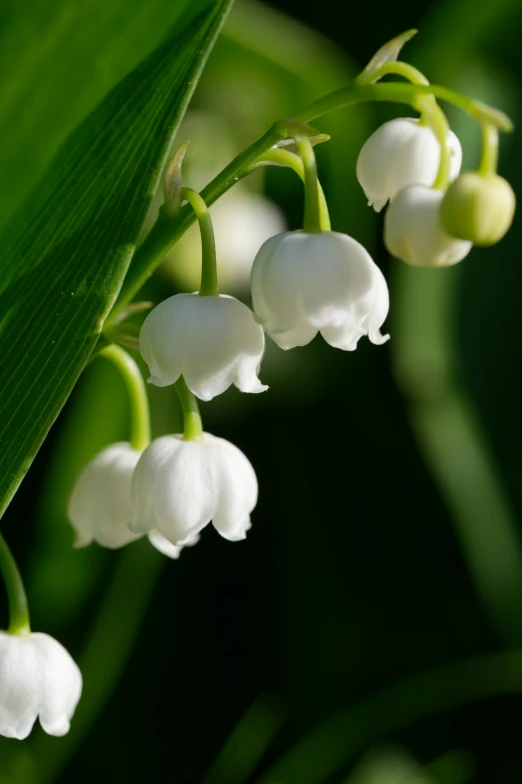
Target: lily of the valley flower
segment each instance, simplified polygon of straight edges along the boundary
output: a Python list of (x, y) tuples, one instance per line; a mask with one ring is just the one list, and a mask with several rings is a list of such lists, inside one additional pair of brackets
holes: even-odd
[[(84, 547), (95, 541), (101, 546), (114, 549), (122, 547), (142, 536), (131, 532), (128, 527), (131, 520), (131, 488), (132, 476), (142, 452), (133, 448), (129, 443), (122, 442), (111, 445), (103, 450), (86, 465), (77, 479), (68, 503), (68, 517), (77, 535), (75, 547)], [(151, 544), (158, 550), (169, 558), (179, 558), (182, 547), (175, 547), (156, 531), (150, 531), (148, 537)], [(190, 546), (198, 541), (198, 536), (185, 543)]]
[(384, 241), (387, 248), (392, 255), (412, 265), (432, 267), (450, 266), (462, 260), (470, 251), (472, 247), (471, 242), (453, 238), (444, 231), (441, 221), (440, 208), (444, 193), (440, 190), (418, 185), (414, 185), (400, 191), (388, 208), (385, 216)]
[(68, 517), (77, 535), (75, 547), (85, 547), (95, 541), (101, 546), (109, 548), (119, 548), (139, 538), (128, 529), (130, 518), (130, 490), (132, 475), (141, 454), (139, 450), (134, 450), (128, 442), (118, 442), (104, 449), (83, 468), (77, 479), (68, 502)]
[(232, 541), (244, 539), (250, 526), (250, 513), (256, 505), (258, 488), (255, 472), (245, 455), (230, 442), (204, 432), (201, 440), (186, 440), (180, 435), (165, 436), (155, 440), (144, 452), (134, 472), (131, 495), (132, 515), (131, 531), (142, 533), (155, 529), (176, 547), (189, 544), (210, 521), (223, 537)]
[(243, 392), (261, 392), (268, 388), (259, 381), (258, 373), (264, 350), (264, 337), (262, 328), (256, 323), (250, 309), (238, 300), (228, 296), (200, 296), (196, 294), (178, 294), (167, 299), (153, 309), (144, 322), (140, 335), (140, 351), (150, 370), (150, 382), (158, 386), (174, 384), (182, 374), (192, 393), (206, 402), (225, 391), (233, 383)]
[[(359, 154), (356, 167), (357, 177), (371, 206), (378, 212), (404, 188), (416, 184), (432, 186), (437, 176), (440, 160), (440, 144), (431, 128), (413, 118), (398, 118), (382, 124), (366, 141)], [(447, 142), (450, 153), (450, 166), (449, 176), (452, 181), (459, 173), (462, 160), (462, 150), (459, 140), (452, 131), (448, 131)]]
[(360, 337), (367, 334), (374, 344), (383, 344), (390, 336), (381, 334), (380, 329), (388, 313), (389, 299), (386, 281), (368, 253), (356, 240), (344, 234), (328, 231), (317, 233), (295, 231), (280, 234), (267, 241), (259, 251), (253, 265), (251, 283), (253, 303), (256, 318), (273, 340), (283, 349), (306, 345), (320, 332), (329, 345), (346, 350), (354, 350)]
[(61, 736), (68, 732), (71, 720), (82, 691), (82, 677), (79, 669), (65, 648), (49, 635), (42, 633), (33, 633), (23, 636), (0, 631), (0, 734), (10, 738), (22, 739), (27, 738), (38, 716), (43, 729), (50, 735)]

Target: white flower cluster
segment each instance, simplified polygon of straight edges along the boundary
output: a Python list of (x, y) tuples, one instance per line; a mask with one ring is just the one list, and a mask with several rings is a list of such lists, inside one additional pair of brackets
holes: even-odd
[[(183, 381), (193, 395), (207, 402), (233, 385), (243, 392), (257, 393), (267, 390), (258, 377), (265, 346), (265, 331), (282, 350), (307, 345), (319, 332), (330, 346), (353, 352), (364, 334), (375, 344), (382, 344), (390, 337), (380, 331), (389, 311), (388, 285), (367, 251), (352, 237), (333, 231), (300, 231), (278, 233), (263, 244), (253, 263), (251, 277), (252, 310), (234, 297), (223, 295), (178, 294), (157, 305), (145, 320), (140, 333), (140, 351), (150, 370), (149, 382), (161, 387)], [(194, 439), (177, 434), (157, 439), (142, 452), (125, 443), (115, 444), (102, 451), (83, 469), (69, 501), (69, 517), (77, 533), (77, 547), (96, 541), (105, 547), (121, 547), (146, 533), (153, 545), (170, 557), (177, 558), (183, 546), (196, 542), (202, 530), (210, 521), (227, 540), (244, 539), (257, 498), (257, 480), (250, 462), (235, 446), (206, 432)], [(357, 161), (357, 175), (370, 203), (378, 212), (390, 201), (385, 218), (385, 243), (391, 252), (408, 263), (425, 266), (447, 266), (462, 260), (472, 247), (472, 241), (449, 236), (441, 222), (443, 191), (433, 187), (441, 161), (441, 147), (432, 129), (421, 120), (402, 118), (385, 123), (365, 142)], [(459, 139), (448, 130), (449, 180), (456, 180), (460, 171), (462, 155)]]
[(77, 533), (76, 547), (83, 547), (94, 541), (105, 547), (119, 548), (146, 534), (154, 547), (170, 558), (178, 558), (182, 547), (197, 543), (200, 531), (211, 521), (222, 537), (232, 541), (244, 539), (250, 526), (250, 513), (256, 505), (258, 488), (255, 472), (245, 455), (230, 442), (204, 432), (200, 440), (185, 440), (182, 435), (169, 435), (156, 439), (143, 452), (133, 449), (130, 443), (115, 443), (97, 455), (83, 470), (77, 480), (69, 501), (68, 516)]
[[(472, 242), (450, 236), (444, 228), (441, 219), (441, 203), (445, 195), (443, 190), (432, 187), (437, 177), (441, 156), (440, 144), (430, 127), (413, 118), (398, 118), (385, 123), (372, 134), (361, 149), (357, 163), (357, 176), (371, 206), (378, 212), (390, 201), (385, 217), (384, 241), (391, 254), (412, 265), (425, 266), (449, 266), (461, 261), (472, 249)], [(451, 182), (459, 176), (462, 159), (462, 151), (458, 138), (449, 130), (446, 142), (450, 157), (449, 178)]]
[[(141, 450), (126, 442), (112, 444), (91, 460), (79, 475), (69, 500), (68, 515), (77, 535), (76, 546), (83, 547), (94, 541), (105, 547), (119, 548), (147, 534), (150, 544), (170, 558), (178, 558), (182, 547), (197, 543), (202, 529), (210, 523), (229, 541), (243, 540), (251, 526), (250, 515), (257, 501), (258, 488), (255, 470), (242, 452), (229, 442), (203, 431), (195, 397), (207, 402), (234, 385), (243, 392), (260, 393), (267, 389), (258, 376), (265, 346), (265, 331), (282, 350), (307, 345), (320, 332), (327, 344), (345, 351), (355, 351), (360, 338), (367, 335), (373, 344), (382, 344), (390, 337), (380, 332), (389, 310), (388, 285), (367, 251), (351, 236), (319, 230), (285, 231), (265, 241), (253, 263), (251, 275), (252, 310), (234, 297), (218, 294), (216, 284), (197, 293), (171, 296), (151, 311), (141, 328), (139, 348), (150, 372), (149, 382), (158, 386), (177, 385), (185, 416), (185, 433), (160, 437)], [(408, 117), (383, 124), (364, 144), (357, 163), (357, 175), (370, 203), (378, 212), (390, 201), (385, 218), (385, 243), (392, 254), (413, 265), (447, 267), (466, 257), (474, 242), (490, 243), (508, 229), (515, 201), (506, 182), (492, 175), (489, 180), (459, 177), (462, 151), (457, 137), (448, 131), (450, 198), (433, 185), (437, 181), (441, 156), (440, 144), (429, 126)], [(23, 638), (0, 633), (0, 734), (25, 738), (39, 713), (43, 728), (54, 735), (66, 732), (81, 690), (81, 675), (61, 645), (45, 635), (31, 634)], [(490, 197), (492, 192), (499, 203), (491, 214)], [(186, 426), (195, 415), (197, 426)], [(444, 226), (454, 226), (453, 237)]]
[[(355, 350), (360, 338), (366, 334), (374, 344), (383, 344), (390, 336), (380, 333), (389, 309), (388, 285), (367, 251), (352, 237), (333, 231), (286, 231), (272, 237), (262, 245), (252, 265), (251, 284), (253, 311), (234, 297), (223, 295), (178, 294), (157, 305), (145, 319), (140, 334), (140, 351), (150, 370), (149, 382), (158, 386), (173, 385), (182, 378), (192, 394), (207, 402), (233, 385), (243, 392), (257, 393), (267, 390), (258, 377), (265, 346), (264, 331), (284, 350), (308, 344), (319, 332), (331, 346), (347, 351)], [(177, 558), (182, 547), (196, 542), (203, 527), (210, 522), (228, 540), (242, 540), (250, 526), (250, 514), (257, 501), (257, 480), (250, 462), (235, 446), (206, 432), (198, 439), (187, 439), (179, 434), (157, 439), (141, 453), (128, 443), (112, 444), (93, 459), (80, 474), (70, 498), (68, 514), (77, 534), (76, 546), (84, 546), (95, 540), (102, 546), (118, 548), (146, 534), (153, 545), (170, 557)], [(468, 253), (473, 243), (448, 236), (440, 224), (439, 210), (443, 192), (431, 187), (437, 175), (441, 157), (440, 145), (430, 127), (417, 120), (406, 118), (385, 123), (364, 144), (357, 163), (357, 175), (371, 205), (380, 211), (389, 200), (385, 223), (385, 241), (390, 251), (409, 263), (438, 266), (456, 263)], [(450, 157), (450, 179), (458, 177), (462, 155), (458, 138), (450, 130), (447, 141)]]
[[(251, 288), (254, 311), (234, 297), (224, 295), (176, 294), (155, 307), (144, 321), (140, 334), (139, 349), (150, 370), (149, 382), (162, 387), (183, 381), (194, 396), (207, 402), (234, 385), (243, 392), (259, 393), (267, 389), (258, 376), (265, 346), (265, 331), (283, 350), (308, 344), (319, 332), (331, 346), (353, 352), (360, 337), (367, 334), (373, 343), (382, 344), (389, 338), (379, 331), (388, 313), (389, 301), (386, 280), (365, 249), (354, 238), (332, 231), (311, 232), (295, 231), (278, 234), (264, 243), (253, 262)], [(210, 521), (222, 536), (232, 541), (245, 539), (258, 491), (255, 472), (245, 455), (230, 443), (205, 432), (197, 438), (188, 438), (180, 434), (159, 437), (142, 452), (125, 443), (113, 444), (102, 451), (86, 466), (78, 478), (69, 500), (68, 515), (77, 535), (76, 546), (85, 546), (94, 541), (105, 547), (119, 548), (147, 533), (151, 544), (171, 558), (177, 558), (183, 546), (197, 542), (201, 531)]]

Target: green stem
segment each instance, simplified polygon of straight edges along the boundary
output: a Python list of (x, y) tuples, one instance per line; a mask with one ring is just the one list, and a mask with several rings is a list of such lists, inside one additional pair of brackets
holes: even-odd
[(482, 175), (496, 174), (498, 162), (498, 147), (499, 143), (498, 134), (498, 129), (494, 126), (488, 123), (482, 123), (482, 153), (478, 171)]
[(8, 633), (15, 635), (21, 635), (25, 636), (31, 634), (29, 610), (27, 598), (23, 582), (15, 560), (3, 536), (0, 533), (0, 570), (2, 574), (7, 591), (9, 608), (9, 622)]
[(387, 82), (375, 84), (353, 84), (340, 89), (314, 102), (296, 115), (295, 119), (307, 123), (335, 110), (370, 101), (402, 103), (415, 106), (419, 96), (426, 95), (431, 95), (454, 105), (467, 113), (479, 122), (489, 122), (505, 132), (511, 131), (513, 126), (510, 120), (504, 113), (478, 101), (468, 98), (448, 88), (437, 85), (416, 85), (404, 83)]
[(203, 428), (198, 403), (195, 395), (191, 392), (182, 376), (176, 381), (175, 386), (180, 402), (183, 414), (184, 424), (184, 440), (202, 440), (203, 432)]
[(219, 296), (217, 277), (217, 269), (215, 240), (212, 222), (206, 202), (194, 189), (184, 187), (181, 191), (181, 200), (187, 200), (193, 209), (199, 224), (201, 237), (202, 253), (200, 296)]
[[(263, 161), (274, 162), (272, 163), (292, 169), (300, 178), (304, 183), (305, 179), (305, 173), (303, 161), (299, 156), (292, 152), (283, 148), (271, 148), (263, 157)], [(326, 199), (321, 184), (318, 181), (319, 215), (319, 220), (321, 231), (331, 231), (331, 226), (330, 218)]]
[(423, 96), (418, 99), (417, 108), (422, 112), (422, 116), (434, 133), (439, 143), (441, 152), (439, 166), (437, 175), (432, 187), (436, 189), (446, 190), (449, 182), (450, 166), (450, 150), (448, 144), (449, 125), (446, 117), (433, 96)]
[(303, 229), (305, 232), (316, 233), (321, 233), (320, 214), (319, 188), (316, 159), (312, 144), (307, 137), (296, 138), (296, 142), (303, 162), (304, 172), (305, 206), (304, 210)]
[(131, 424), (130, 428), (131, 434), (130, 443), (133, 448), (140, 451), (144, 450), (150, 443), (150, 416), (148, 400), (145, 384), (141, 373), (136, 363), (125, 350), (113, 344), (101, 350), (98, 355), (107, 358), (115, 365), (121, 374), (127, 388), (129, 397)]
[[(332, 111), (360, 103), (375, 101), (387, 101), (416, 106), (419, 96), (430, 94), (455, 105), (480, 122), (490, 123), (505, 131), (512, 130), (512, 123), (504, 113), (461, 95), (444, 87), (433, 85), (428, 86), (389, 82), (374, 84), (353, 84), (339, 90), (315, 102), (298, 114), (295, 119), (306, 123)], [(110, 316), (109, 323), (114, 323), (122, 309), (126, 307), (178, 239), (195, 220), (195, 214), (189, 205), (182, 207), (175, 219), (170, 218), (161, 208), (156, 223), (134, 255), (131, 265), (126, 276), (116, 304)], [(258, 140), (239, 155), (202, 190), (201, 196), (208, 207), (234, 185), (253, 171), (258, 161), (279, 141), (285, 137), (284, 123), (278, 122)]]
[(406, 679), (330, 718), (302, 739), (264, 774), (254, 784), (270, 784), (281, 781), (287, 784), (322, 784), (370, 743), (391, 733), (398, 732), (424, 718), (461, 707), (482, 699), (522, 692), (522, 650), (517, 649), (478, 657), (438, 668)]
[[(424, 86), (429, 85), (429, 81), (419, 70), (407, 63), (399, 61), (388, 62), (381, 66), (372, 76), (372, 82), (376, 82), (386, 75), (397, 75), (402, 76), (410, 81), (414, 85)], [(358, 83), (368, 83), (365, 81), (361, 81)]]

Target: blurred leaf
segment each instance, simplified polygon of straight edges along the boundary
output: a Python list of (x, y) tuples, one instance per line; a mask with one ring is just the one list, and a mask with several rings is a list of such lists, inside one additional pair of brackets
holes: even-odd
[[(500, 467), (490, 446), (474, 401), (464, 387), (455, 331), (455, 314), (461, 310), (459, 291), (463, 280), (476, 278), (480, 251), (473, 249), (470, 259), (454, 270), (420, 270), (395, 262), (392, 298), (395, 302), (392, 351), (397, 379), (406, 396), (412, 427), (436, 483), (448, 506), (472, 581), (492, 624), (506, 641), (518, 644), (522, 639), (522, 542), (512, 504), (505, 487)], [(484, 100), (501, 98), (513, 110), (518, 102), (509, 82), (498, 75), (491, 65), (480, 70), (469, 54), (492, 25), (506, 24), (517, 10), (514, 3), (508, 1), (492, 5), (479, 4), (472, 14), (469, 0), (438, 7), (439, 22), (428, 39), (419, 38), (418, 43), (425, 46), (418, 51), (421, 64), (431, 65), (428, 75), (436, 81), (451, 77), (452, 83)], [(475, 123), (459, 115), (456, 128), (472, 163), (477, 163), (480, 142)], [(487, 298), (501, 297), (505, 308), (504, 295), (498, 287), (492, 287), (488, 275)], [(453, 22), (467, 10), (474, 24), (463, 27)], [(483, 297), (480, 306), (480, 326), (487, 321), (495, 323), (496, 319), (486, 316)], [(478, 354), (484, 354), (484, 342), (474, 340)], [(490, 267), (498, 248), (487, 249)]]
[(453, 78), (466, 63), (467, 57), (481, 48), (485, 49), (492, 40), (497, 40), (511, 30), (516, 35), (522, 15), (522, 6), (518, 0), (498, 0), (494, 3), (489, 0), (452, 0), (452, 2), (437, 2), (430, 8), (423, 21), (422, 26), (425, 34), (418, 37), (411, 47), (419, 55), (421, 67), (432, 81), (446, 82), (451, 86)]
[(474, 779), (476, 771), (476, 765), (473, 755), (468, 751), (464, 749), (457, 749), (448, 752), (430, 762), (426, 767), (426, 771), (436, 778), (442, 784), (467, 784)]
[[(3, 359), (0, 379), (3, 391), (0, 511), (4, 511), (94, 348), (105, 319), (115, 299), (133, 253), (137, 235), (155, 189), (171, 142), (231, 0), (218, 0), (192, 9), (191, 19), (180, 19), (175, 36), (165, 42), (118, 86), (65, 144), (37, 195), (11, 225), (4, 247), (10, 247), (0, 267), (0, 294), (3, 306), (0, 327), (0, 348)], [(193, 11), (201, 13), (194, 20)]]
[(385, 747), (372, 751), (365, 756), (345, 784), (437, 784), (436, 779), (427, 773), (423, 768), (406, 750), (394, 747), (390, 748)]
[(428, 717), (449, 711), (489, 697), (520, 693), (522, 689), (522, 649), (512, 649), (457, 662), (409, 677), (329, 718), (305, 736), (270, 767), (266, 773), (256, 780), (256, 784), (274, 784), (279, 781), (288, 784), (322, 784), (368, 744), (392, 732), (397, 732)]
[[(219, 103), (226, 102), (229, 114), (240, 109), (245, 113), (253, 103), (249, 98), (254, 80), (259, 82), (263, 72), (265, 83), (257, 86), (256, 108), (269, 102), (271, 114), (263, 122), (271, 122), (279, 116), (287, 116), (324, 94), (345, 86), (358, 72), (359, 66), (352, 57), (314, 28), (309, 27), (275, 8), (253, 0), (244, 0), (235, 6), (225, 26), (217, 48), (214, 64), (220, 55), (222, 62), (219, 73), (225, 86), (219, 89)], [(320, 176), (328, 199), (333, 228), (338, 231), (346, 231), (368, 246), (374, 242), (375, 217), (367, 207), (365, 198), (355, 176), (355, 163), (359, 151), (372, 129), (373, 108), (370, 104), (336, 112), (321, 119), (320, 129), (331, 136), (331, 140), (317, 151)], [(302, 193), (300, 183), (294, 182), (294, 174), (271, 170), (268, 174), (270, 189), (280, 199), (286, 195), (292, 224), (300, 214)], [(238, 94), (226, 101), (222, 92), (230, 89), (230, 81), (237, 85)], [(201, 86), (205, 88), (215, 71), (206, 73)], [(236, 124), (244, 126), (249, 118), (242, 114)], [(224, 76), (232, 67), (235, 71), (233, 80)], [(214, 85), (213, 96), (218, 95)], [(348, 202), (351, 210), (345, 209)], [(260, 118), (256, 117), (257, 128)]]
[(263, 695), (254, 703), (238, 723), (232, 732), (209, 771), (204, 777), (201, 784), (243, 784), (252, 773), (283, 723), (287, 712), (280, 698), (275, 695)]

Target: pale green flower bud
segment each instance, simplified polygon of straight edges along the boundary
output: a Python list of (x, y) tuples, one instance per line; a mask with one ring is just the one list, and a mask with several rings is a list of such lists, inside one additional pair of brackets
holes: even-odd
[(452, 236), (470, 241), (479, 246), (487, 246), (495, 244), (505, 235), (512, 223), (516, 202), (515, 195), (509, 183), (503, 178), (495, 174), (482, 175), (476, 172), (468, 172), (459, 176), (449, 187), (441, 203), (441, 222), (446, 232)]

